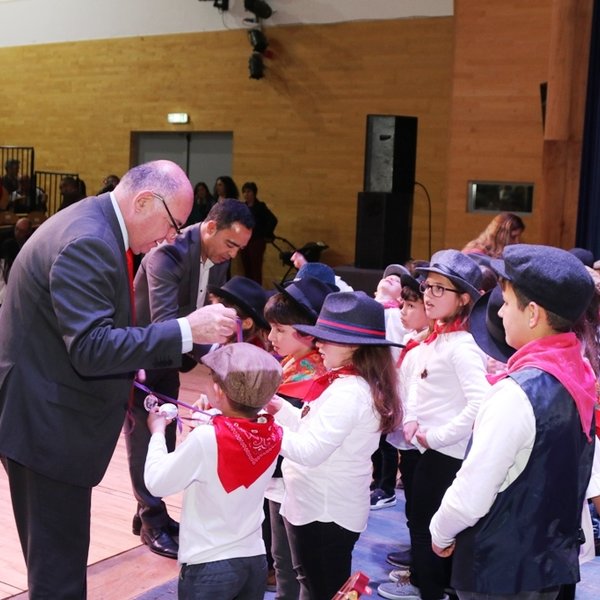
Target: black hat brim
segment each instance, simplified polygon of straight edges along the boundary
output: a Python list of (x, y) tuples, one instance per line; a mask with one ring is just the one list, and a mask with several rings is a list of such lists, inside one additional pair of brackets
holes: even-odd
[(211, 293), (222, 298), (223, 298), (229, 302), (238, 306), (253, 319), (256, 324), (263, 329), (269, 330), (270, 326), (269, 324), (262, 314), (260, 314), (250, 305), (238, 296), (233, 294), (227, 290), (213, 285), (208, 285), (207, 289)]
[(354, 345), (371, 345), (404, 347), (406, 345), (382, 338), (368, 337), (354, 335), (350, 333), (335, 331), (317, 325), (313, 326), (297, 324), (292, 326), (301, 333), (315, 337), (317, 339), (329, 342)]
[(502, 363), (506, 363), (516, 350), (507, 344), (501, 332), (495, 331), (493, 335), (490, 329), (491, 325), (488, 327), (487, 311), (493, 289), (480, 297), (474, 305), (469, 318), (469, 329), (477, 345), (489, 356)]

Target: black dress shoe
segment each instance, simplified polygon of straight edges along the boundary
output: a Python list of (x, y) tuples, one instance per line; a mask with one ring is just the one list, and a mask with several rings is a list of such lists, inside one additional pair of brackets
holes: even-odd
[(142, 526), (142, 522), (141, 517), (137, 514), (135, 514), (132, 520), (132, 534), (136, 536), (139, 536), (141, 531)]
[(166, 529), (170, 536), (174, 537), (178, 537), (179, 535), (179, 531), (180, 527), (179, 522), (176, 521), (169, 516), (168, 518), (169, 520)]
[(165, 557), (176, 559), (178, 552), (178, 545), (168, 532), (166, 528), (158, 528), (154, 529), (145, 527), (142, 527), (140, 534), (140, 538), (143, 543), (148, 546), (152, 552)]

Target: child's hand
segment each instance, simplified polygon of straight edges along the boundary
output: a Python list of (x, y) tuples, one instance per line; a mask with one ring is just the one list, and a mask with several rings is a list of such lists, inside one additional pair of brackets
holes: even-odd
[(426, 435), (427, 431), (423, 429), (418, 429), (416, 433), (416, 438), (420, 445), (425, 448), (429, 449), (430, 447), (428, 443)]
[(408, 442), (411, 442), (417, 431), (418, 427), (418, 421), (410, 421), (403, 425), (403, 430), (405, 438)]
[(159, 412), (158, 406), (156, 406), (148, 413), (147, 424), (149, 429), (152, 434), (157, 433), (165, 433), (166, 428), (167, 424), (173, 419), (168, 419), (165, 415)]
[(196, 401), (194, 402), (193, 407), (198, 409), (202, 411), (206, 411), (210, 409), (211, 405), (206, 394), (202, 393)]
[(281, 408), (284, 400), (280, 396), (274, 395), (270, 402), (263, 408), (268, 414), (275, 415)]

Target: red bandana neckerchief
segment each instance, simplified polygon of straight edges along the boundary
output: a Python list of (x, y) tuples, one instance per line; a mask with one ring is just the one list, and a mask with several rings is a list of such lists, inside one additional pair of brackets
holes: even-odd
[(293, 398), (304, 399), (306, 394), (312, 385), (314, 379), (327, 373), (320, 354), (317, 350), (311, 350), (308, 354), (299, 359), (295, 359), (290, 356), (286, 357), (282, 362), (283, 376), (282, 382), (278, 389), (278, 393)]
[(429, 335), (424, 341), (425, 344), (429, 344), (435, 340), (439, 335), (461, 331), (467, 331), (467, 325), (465, 321), (460, 319), (457, 319), (449, 323), (446, 323), (437, 321), (435, 322), (433, 331)]
[(574, 333), (563, 333), (542, 338), (528, 343), (517, 351), (508, 359), (506, 371), (493, 375), (487, 376), (489, 382), (493, 384), (514, 372), (529, 367), (537, 368), (554, 376), (567, 390), (572, 397), (577, 407), (583, 430), (589, 442), (591, 424), (596, 398), (596, 379), (592, 369), (588, 362), (582, 358), (581, 345)]
[(312, 380), (312, 385), (306, 394), (303, 399), (305, 402), (309, 402), (321, 396), (321, 395), (333, 382), (336, 379), (343, 375), (357, 375), (358, 373), (354, 365), (347, 365), (339, 368), (328, 371), (324, 374)]
[(399, 301), (395, 300), (387, 300), (383, 302), (381, 302), (381, 303), (384, 308), (384, 309), (395, 308), (400, 308), (400, 304)]
[(229, 493), (241, 486), (248, 488), (271, 466), (280, 452), (282, 436), (282, 428), (275, 423), (272, 415), (262, 414), (256, 420), (228, 417), (217, 415), (212, 420), (216, 436), (218, 461), (217, 469), (219, 478), (226, 492)]

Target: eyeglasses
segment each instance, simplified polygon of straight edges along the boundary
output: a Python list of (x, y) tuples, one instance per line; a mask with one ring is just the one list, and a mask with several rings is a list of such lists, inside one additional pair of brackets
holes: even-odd
[(180, 234), (182, 231), (182, 226), (178, 225), (168, 207), (163, 197), (156, 193), (152, 192), (152, 195), (157, 198), (161, 201), (166, 211), (170, 221), (171, 225), (177, 234)]
[(443, 296), (446, 291), (453, 292), (458, 294), (462, 293), (460, 291), (452, 288), (448, 288), (437, 284), (430, 284), (426, 282), (421, 282), (419, 286), (421, 293), (425, 294), (429, 290), (432, 296), (438, 298)]

